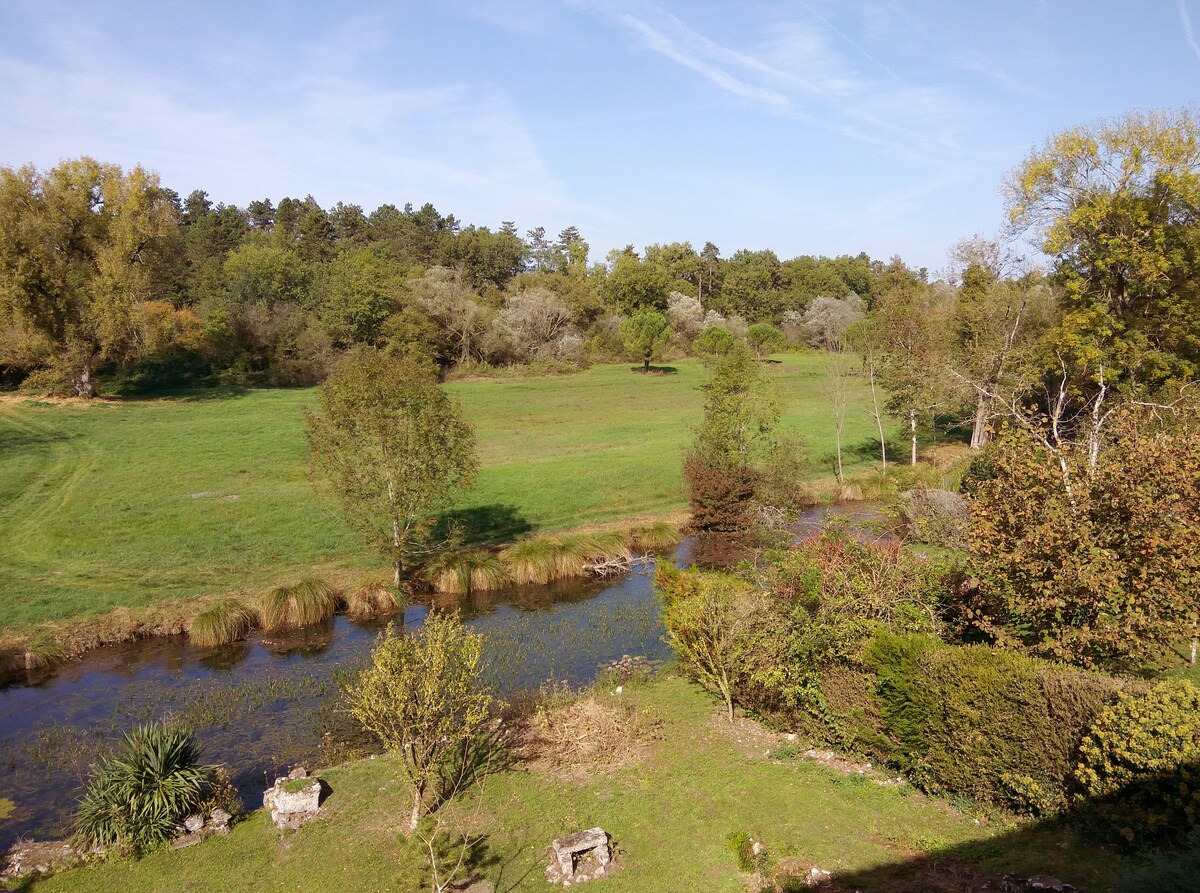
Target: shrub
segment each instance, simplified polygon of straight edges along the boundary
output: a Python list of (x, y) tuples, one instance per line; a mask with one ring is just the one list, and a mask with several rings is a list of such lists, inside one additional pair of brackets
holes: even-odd
[(1177, 842), (1200, 822), (1200, 688), (1185, 680), (1164, 682), (1143, 693), (1123, 693), (1098, 716), (1079, 747), (1079, 761), (1073, 773), (1081, 795), (1097, 800), (1087, 807), (1108, 833), (1127, 845), (1142, 845), (1165, 841)]
[(786, 659), (771, 646), (773, 621), (765, 594), (728, 575), (695, 571), (681, 572), (661, 561), (656, 574), (656, 587), (661, 599), (668, 643), (676, 653), (683, 670), (723, 700), (729, 721), (734, 720), (734, 708), (751, 700), (758, 669), (766, 668), (768, 672)]
[(695, 453), (685, 457), (683, 472), (688, 491), (692, 514), (692, 525), (696, 530), (718, 532), (735, 532), (747, 530), (751, 522), (751, 501), (755, 493), (758, 476), (754, 469), (745, 465), (734, 465), (708, 461)]
[(263, 600), (260, 613), (263, 625), (266, 629), (272, 630), (310, 626), (326, 622), (334, 616), (339, 606), (339, 594), (330, 584), (317, 578), (308, 578), (290, 586), (284, 586), (273, 589)]
[(457, 616), (432, 611), (415, 634), (397, 633), (390, 624), (371, 654), (371, 663), (346, 690), (349, 711), (365, 730), (377, 736), (388, 751), (397, 754), (413, 798), (409, 826), (415, 830), (432, 797), (437, 802), (452, 796), (479, 765), (471, 756), (489, 722), (492, 699), (484, 688), (481, 669), (483, 637), (466, 630)]
[(885, 737), (891, 743), (887, 755), (926, 790), (951, 792), (1036, 813), (1052, 812), (1066, 804), (1067, 787), (1081, 737), (1119, 685), (1115, 679), (980, 645), (947, 646), (930, 637), (882, 635), (873, 640), (866, 657), (879, 678), (876, 690)]
[(188, 625), (188, 635), (194, 645), (201, 648), (209, 648), (229, 644), (243, 639), (259, 621), (258, 613), (238, 600), (234, 599), (225, 599), (209, 606), (195, 616)]
[(76, 817), (76, 836), (88, 848), (114, 848), (120, 852), (140, 852), (162, 843), (170, 837), (184, 818), (197, 811), (214, 790), (214, 769), (199, 764), (199, 751), (191, 731), (179, 726), (154, 724), (138, 727), (126, 735), (116, 752), (94, 768)]
[(937, 634), (942, 629), (935, 610), (944, 588), (945, 571), (937, 564), (893, 544), (867, 543), (835, 531), (827, 531), (796, 543), (786, 551), (775, 555), (768, 571), (768, 580), (791, 624), (791, 654), (807, 668), (816, 669), (836, 662), (858, 664), (868, 639), (880, 632)]
[(902, 494), (900, 498), (900, 511), (907, 537), (910, 541), (958, 549), (964, 546), (967, 523), (968, 507), (966, 500), (961, 494), (948, 490), (918, 486)]

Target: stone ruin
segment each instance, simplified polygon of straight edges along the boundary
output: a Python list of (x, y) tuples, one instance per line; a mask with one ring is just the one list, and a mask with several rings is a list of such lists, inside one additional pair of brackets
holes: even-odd
[(555, 860), (546, 869), (546, 881), (566, 887), (605, 876), (615, 867), (607, 833), (602, 828), (596, 827), (553, 840), (550, 848)]
[[(298, 766), (285, 776), (276, 779), (273, 786), (264, 792), (263, 806), (270, 811), (271, 818), (277, 828), (296, 830), (302, 825), (318, 815), (322, 798), (323, 784), (318, 777), (310, 777), (304, 767)], [(294, 783), (309, 780), (307, 785)]]
[(207, 816), (200, 814), (194, 814), (189, 816), (184, 820), (182, 833), (173, 838), (170, 845), (172, 849), (180, 849), (192, 846), (199, 843), (204, 839), (215, 834), (223, 835), (228, 833), (233, 816), (227, 811), (221, 808), (215, 808)]

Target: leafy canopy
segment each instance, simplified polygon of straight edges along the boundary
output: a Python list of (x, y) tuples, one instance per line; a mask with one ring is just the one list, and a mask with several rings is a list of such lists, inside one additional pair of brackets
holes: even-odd
[(477, 467), (473, 430), (463, 418), (456, 402), (439, 387), (430, 368), (411, 360), (392, 357), (370, 348), (353, 353), (318, 391), (319, 409), (305, 414), (314, 475), (340, 500), (347, 523), (361, 530), (391, 556), (397, 585), (404, 566), (429, 550), (432, 531), (438, 514), (449, 508), (454, 497), (473, 482)]

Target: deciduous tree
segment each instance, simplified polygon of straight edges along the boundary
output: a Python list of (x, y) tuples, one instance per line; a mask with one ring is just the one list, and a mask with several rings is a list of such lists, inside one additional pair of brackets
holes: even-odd
[(393, 357), (372, 349), (362, 349), (349, 356), (317, 392), (319, 409), (305, 414), (314, 476), (341, 502), (345, 519), (379, 545), (392, 559), (395, 585), (399, 586), (406, 568), (416, 557), (429, 553), (431, 533), (438, 514), (450, 508), (452, 498), (472, 484), (477, 467), (472, 429), (464, 419), (456, 402), (439, 387), (431, 369), (411, 360)]

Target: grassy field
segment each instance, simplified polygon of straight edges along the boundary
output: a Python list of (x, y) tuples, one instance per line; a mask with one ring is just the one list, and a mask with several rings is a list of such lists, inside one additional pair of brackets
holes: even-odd
[[(907, 891), (976, 889), (933, 882), (933, 876), (965, 882), (1006, 872), (1048, 873), (1095, 893), (1108, 889), (1120, 862), (1053, 828), (1006, 826), (963, 813), (905, 787), (888, 787), (803, 760), (767, 757), (783, 739), (743, 719), (733, 728), (721, 720), (710, 699), (687, 681), (668, 678), (624, 692), (642, 716), (660, 723), (659, 734), (637, 765), (572, 781), (539, 770), (516, 768), (486, 782), (479, 808), (470, 794), (459, 807), (472, 829), (487, 834), (483, 871), (501, 892), (548, 889), (542, 872), (550, 839), (599, 824), (615, 838), (623, 867), (600, 884), (605, 891), (705, 891), (739, 893), (747, 887), (725, 842), (730, 834), (742, 831), (764, 842), (769, 853), (806, 872), (813, 865), (835, 872), (844, 883), (838, 890)], [(157, 853), (145, 859), (72, 871), (32, 887), (39, 893), (104, 890), (144, 893), (171, 891), (415, 891), (417, 882), (401, 854), (401, 832), (407, 802), (391, 757), (378, 757), (322, 772), (332, 788), (324, 817), (294, 834), (279, 834), (260, 810), (227, 836), (184, 851)]]
[[(379, 559), (315, 494), (307, 478), (301, 410), (315, 402), (309, 390), (255, 390), (80, 405), (9, 401), (0, 404), (0, 626), (15, 629), (39, 621), (149, 604), (157, 599), (260, 587), (309, 572), (373, 566)], [(477, 488), (459, 509), (476, 538), (503, 542), (530, 530), (558, 529), (683, 509), (679, 454), (699, 413), (703, 370), (692, 361), (682, 361), (673, 375), (634, 375), (628, 366), (599, 366), (574, 376), (461, 382), (450, 385), (476, 429), (482, 468)], [(830, 411), (819, 390), (823, 359), (816, 355), (784, 355), (768, 367), (786, 404), (782, 428), (806, 436), (816, 476), (828, 475), (833, 439)], [(873, 423), (865, 410), (867, 395), (860, 388), (847, 417), (845, 441), (851, 467), (865, 467), (874, 457)]]

